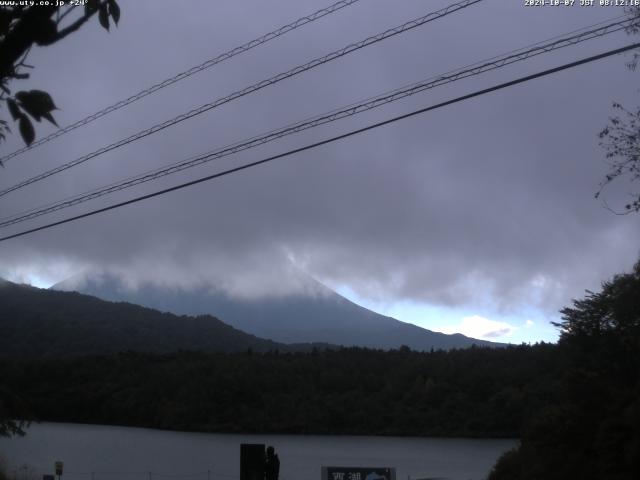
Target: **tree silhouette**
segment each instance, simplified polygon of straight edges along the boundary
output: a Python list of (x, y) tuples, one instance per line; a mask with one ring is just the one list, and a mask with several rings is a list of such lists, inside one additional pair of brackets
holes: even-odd
[(596, 293), (588, 291), (585, 298), (573, 301), (573, 306), (562, 309), (562, 321), (556, 324), (561, 330), (558, 357), (561, 361), (562, 375), (554, 389), (554, 398), (528, 422), (518, 448), (502, 457), (490, 475), (489, 480), (534, 480), (542, 478), (549, 480), (573, 478), (585, 480), (625, 480), (640, 477), (640, 347), (640, 260), (631, 272), (618, 275), (603, 283), (601, 291)]
[(597, 293), (587, 291), (586, 299), (574, 300), (574, 306), (561, 309), (562, 322), (553, 324), (561, 329), (561, 340), (567, 340), (573, 337), (590, 336), (600, 336), (610, 334), (616, 334), (622, 336), (638, 336), (640, 331), (640, 259), (634, 266), (632, 272), (616, 275), (612, 280), (604, 282), (601, 291)]
[[(616, 179), (623, 177), (636, 181), (640, 180), (640, 107), (635, 110), (630, 110), (624, 107), (620, 103), (614, 102), (613, 107), (616, 114), (609, 119), (609, 124), (599, 133), (600, 145), (606, 152), (606, 158), (610, 167), (609, 171), (601, 182), (595, 197), (599, 198), (605, 188)], [(640, 34), (640, 6), (627, 8), (627, 13), (633, 21), (626, 31), (630, 34)], [(623, 214), (640, 211), (640, 192), (632, 194), (630, 201), (624, 205), (624, 210), (620, 212), (611, 209), (614, 213)], [(633, 59), (626, 64), (630, 70), (635, 70), (640, 60), (640, 53), (634, 53)]]
[[(117, 25), (120, 18), (120, 8), (115, 0), (87, 0), (83, 8), (76, 6), (55, 6), (53, 1), (48, 5), (39, 5), (27, 6), (18, 4), (13, 6), (0, 6), (0, 101), (5, 104), (13, 121), (17, 122), (20, 133), (27, 146), (35, 140), (35, 130), (31, 119), (40, 122), (43, 118), (56, 125), (52, 112), (57, 108), (50, 95), (42, 90), (19, 91), (14, 94), (9, 86), (12, 82), (29, 78), (29, 73), (24, 70), (34, 68), (25, 61), (33, 45), (45, 46), (54, 44), (80, 29), (87, 21), (97, 14), (99, 22), (104, 29), (109, 30), (111, 20)], [(8, 121), (0, 118), (0, 142), (6, 138), (6, 134), (11, 132)]]

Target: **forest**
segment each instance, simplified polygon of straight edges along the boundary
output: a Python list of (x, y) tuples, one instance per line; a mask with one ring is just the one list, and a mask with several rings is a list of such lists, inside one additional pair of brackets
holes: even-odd
[[(121, 352), (117, 354), (45, 358), (7, 357), (0, 359), (0, 418), (137, 426), (189, 431), (230, 432), (395, 435), (520, 438), (519, 447), (500, 458), (489, 479), (606, 479), (618, 480), (640, 478), (640, 261), (630, 273), (622, 274), (603, 284), (601, 292), (591, 292), (562, 311), (559, 343), (419, 352), (404, 347), (388, 351), (359, 348), (313, 348), (310, 352), (272, 350), (260, 352), (248, 348), (241, 352)], [(4, 434), (18, 431), (22, 424), (4, 423)]]
[(519, 479), (524, 480), (544, 479), (627, 480), (640, 478), (640, 260), (630, 273), (620, 274), (603, 283), (601, 292), (587, 292), (585, 298), (573, 301), (573, 306), (561, 310), (562, 320), (557, 326), (562, 330), (558, 346), (560, 374), (554, 396), (523, 424), (520, 446), (502, 457), (489, 478), (493, 480)]
[(261, 432), (508, 437), (519, 437), (522, 420), (541, 408), (556, 389), (560, 353), (553, 345), (542, 345), (501, 349), (478, 348), (420, 353), (403, 348), (386, 352), (356, 348), (295, 353), (270, 352), (262, 354), (249, 351), (238, 354), (186, 352), (160, 355), (130, 352), (111, 356), (100, 356), (42, 362), (6, 361), (0, 362), (0, 375), (19, 397), (26, 399), (34, 418), (53, 421), (126, 425), (197, 431), (234, 432)]

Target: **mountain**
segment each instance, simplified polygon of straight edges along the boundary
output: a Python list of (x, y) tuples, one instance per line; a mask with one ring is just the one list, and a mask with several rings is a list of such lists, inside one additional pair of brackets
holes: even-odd
[(339, 345), (389, 349), (405, 345), (415, 350), (462, 348), (473, 345), (484, 346), (501, 346), (502, 344), (473, 339), (460, 334), (451, 335), (435, 332), (376, 313), (350, 301), (309, 277), (303, 277), (304, 293), (252, 299), (238, 298), (202, 287), (190, 289), (177, 289), (147, 284), (143, 284), (134, 289), (128, 288), (118, 277), (108, 274), (77, 276), (50, 288), (58, 290), (76, 291), (112, 301), (125, 301), (177, 314), (188, 315), (212, 314), (240, 330), (279, 342), (290, 343), (323, 342)]
[(250, 349), (257, 352), (275, 350), (288, 351), (294, 349), (305, 350), (304, 346), (297, 348), (258, 338), (238, 330), (209, 315), (192, 317), (180, 316), (126, 303), (114, 303), (78, 293), (47, 290), (0, 280), (0, 358), (16, 357), (21, 358), (64, 357), (107, 354), (123, 351), (132, 351), (154, 353), (168, 353), (183, 350), (195, 350), (209, 352), (241, 352)]

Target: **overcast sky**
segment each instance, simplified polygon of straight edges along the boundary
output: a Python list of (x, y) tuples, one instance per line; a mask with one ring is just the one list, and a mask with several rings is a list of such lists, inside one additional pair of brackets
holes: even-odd
[[(431, 329), (505, 341), (555, 340), (557, 333), (548, 321), (558, 320), (558, 310), (608, 278), (631, 267), (639, 253), (640, 217), (612, 215), (594, 195), (607, 169), (597, 135), (607, 123), (613, 100), (634, 108), (638, 103), (638, 74), (626, 69), (627, 53), (424, 114), (335, 143), (141, 203), (0, 244), (0, 276), (46, 286), (81, 271), (112, 269), (135, 281), (149, 280), (182, 287), (205, 283), (243, 296), (280, 295), (297, 290), (294, 271), (303, 271), (367, 307)], [(488, 0), (254, 93), (0, 199), (1, 218), (272, 130), (278, 127), (622, 14), (621, 7), (526, 7), (523, 0)], [(121, 24), (107, 33), (94, 21), (55, 46), (33, 49), (27, 61), (35, 66), (30, 80), (13, 86), (48, 90), (59, 107), (54, 117), (64, 126), (160, 81), (331, 3), (323, 0), (225, 1), (121, 0)], [(4, 188), (184, 112), (344, 46), (453, 3), (439, 0), (362, 1), (176, 84), (89, 125), (10, 160), (0, 172), (0, 187)], [(428, 91), (365, 114), (311, 130), (172, 176), (1, 231), (4, 235), (252, 161), (460, 95), (639, 40), (622, 32)], [(610, 205), (621, 206), (634, 186), (620, 181), (604, 192)], [(0, 147), (5, 154), (22, 145), (16, 134)], [(37, 125), (38, 137), (53, 131), (54, 126)]]

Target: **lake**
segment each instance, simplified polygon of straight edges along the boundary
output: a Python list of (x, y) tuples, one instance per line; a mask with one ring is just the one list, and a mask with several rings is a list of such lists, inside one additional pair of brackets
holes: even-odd
[(396, 467), (397, 480), (430, 477), (444, 477), (454, 480), (483, 479), (501, 454), (516, 445), (516, 440), (443, 439), (437, 438), (350, 436), (215, 434), (164, 431), (148, 429), (92, 425), (44, 423), (31, 425), (25, 437), (8, 439), (0, 438), (0, 453), (9, 464), (9, 479), (22, 480), (42, 480), (42, 474), (53, 473), (55, 460), (64, 461), (64, 480), (221, 480), (239, 478), (240, 443), (262, 443), (274, 446), (281, 460), (280, 480), (320, 480), (320, 466), (337, 466)]

